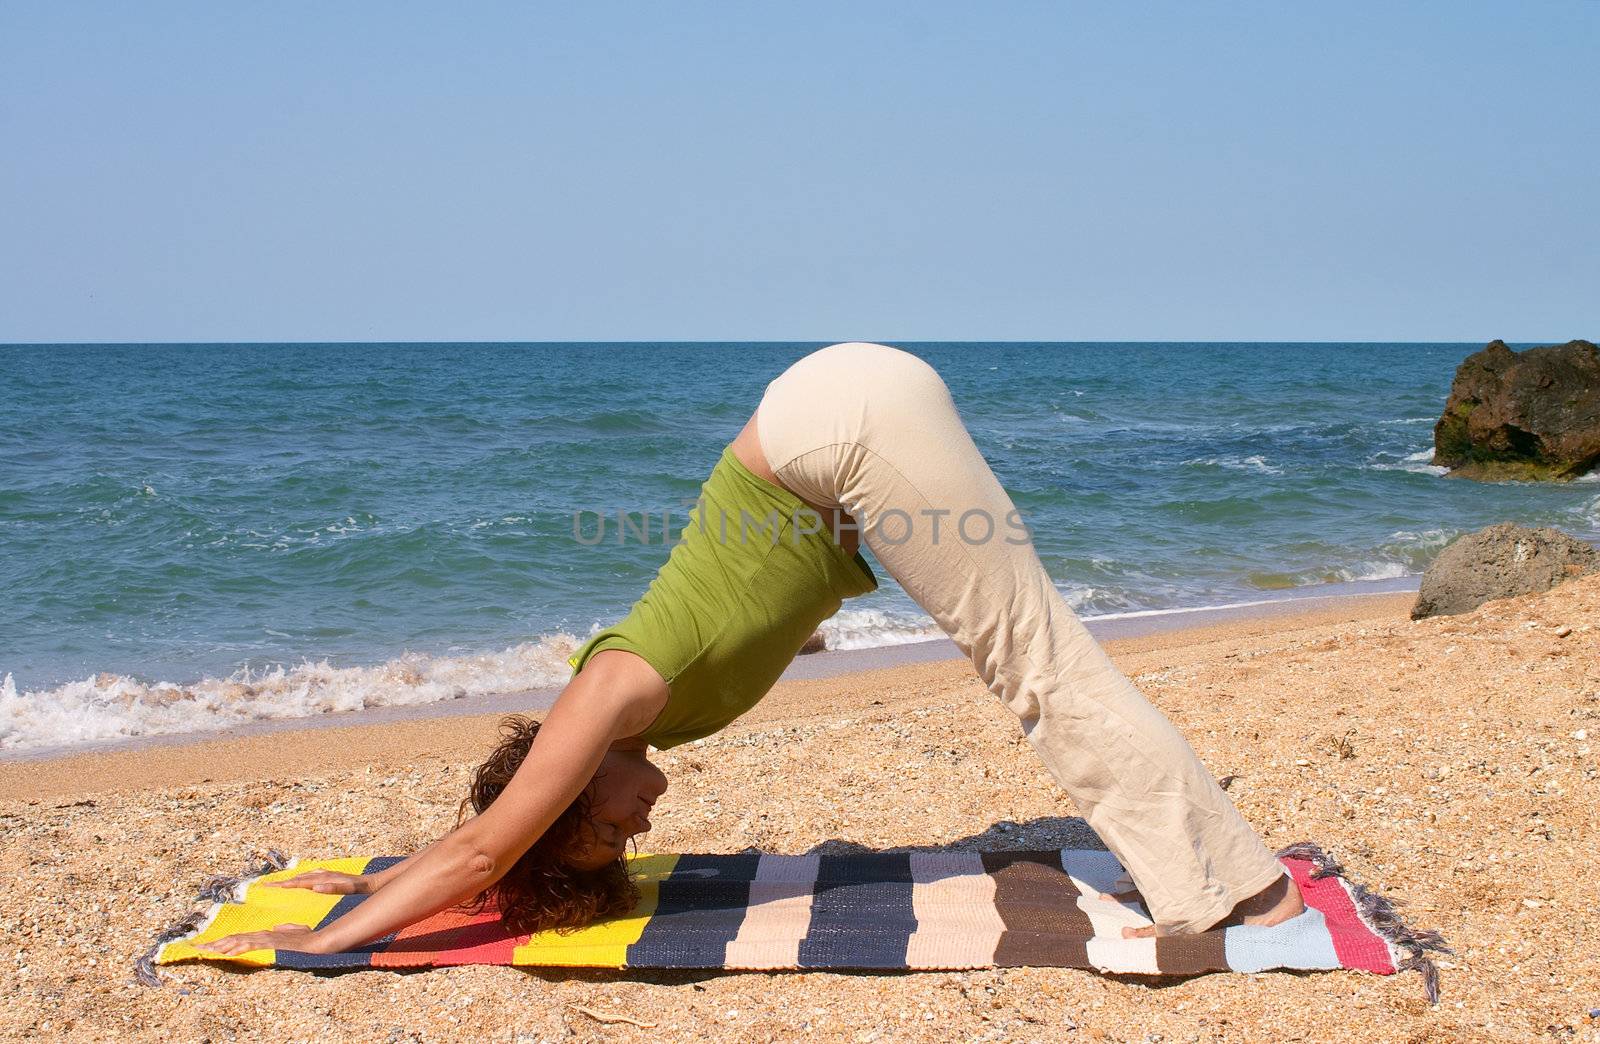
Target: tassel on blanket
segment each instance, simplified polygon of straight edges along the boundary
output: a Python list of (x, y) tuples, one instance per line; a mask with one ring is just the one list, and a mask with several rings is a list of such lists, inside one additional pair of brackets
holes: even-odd
[(284, 869), (289, 865), (289, 859), (276, 850), (269, 850), (263, 855), (261, 865), (245, 868), (240, 874), (231, 876), (221, 875), (210, 878), (202, 887), (195, 900), (196, 904), (209, 904), (209, 908), (196, 909), (157, 935), (151, 947), (134, 962), (133, 969), (136, 979), (144, 985), (159, 986), (164, 982), (155, 968), (155, 959), (163, 944), (192, 935), (207, 922), (214, 907), (219, 904), (243, 899), (238, 893), (241, 885), (263, 875)]
[(1395, 908), (1401, 902), (1374, 892), (1365, 885), (1351, 882), (1340, 864), (1315, 843), (1303, 840), (1277, 852), (1278, 859), (1290, 858), (1304, 860), (1312, 864), (1312, 879), (1337, 877), (1349, 891), (1359, 915), (1368, 926), (1392, 945), (1404, 951), (1407, 955), (1396, 961), (1396, 970), (1415, 970), (1421, 974), (1425, 992), (1430, 1004), (1437, 1004), (1439, 999), (1438, 970), (1428, 953), (1454, 954), (1438, 931), (1412, 929), (1399, 915)]

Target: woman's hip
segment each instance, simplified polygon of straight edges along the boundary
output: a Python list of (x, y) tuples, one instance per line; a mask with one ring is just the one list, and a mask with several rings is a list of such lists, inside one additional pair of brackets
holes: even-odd
[(849, 485), (850, 473), (870, 457), (893, 462), (924, 442), (967, 436), (946, 385), (931, 365), (911, 353), (880, 344), (849, 342), (826, 347), (803, 357), (768, 384), (755, 417), (762, 449), (773, 472), (807, 486), (805, 490), (790, 488), (803, 498), (832, 506), (840, 505)]
[(932, 367), (912, 354), (882, 345), (852, 343), (830, 346), (800, 360), (769, 384), (755, 418), (762, 448), (780, 483), (808, 502), (849, 512), (876, 552), (880, 549), (872, 536), (882, 522), (883, 541), (899, 537), (911, 547), (971, 536), (967, 557), (987, 558), (984, 549), (970, 545), (1011, 537), (1004, 554), (1027, 542), (1025, 529), (1011, 501), (967, 431), (944, 382)]

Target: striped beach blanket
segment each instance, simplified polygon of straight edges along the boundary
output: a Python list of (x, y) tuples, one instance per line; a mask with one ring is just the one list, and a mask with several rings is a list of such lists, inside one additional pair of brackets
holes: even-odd
[(1341, 868), (1313, 844), (1300, 844), (1278, 853), (1309, 904), (1304, 914), (1274, 928), (1239, 926), (1168, 938), (1123, 939), (1121, 928), (1151, 923), (1139, 902), (1112, 898), (1130, 887), (1123, 869), (1109, 852), (1089, 849), (994, 852), (948, 851), (830, 855), (639, 855), (631, 861), (642, 899), (630, 915), (567, 933), (512, 934), (491, 909), (445, 911), (359, 949), (337, 954), (260, 950), (229, 958), (206, 952), (206, 941), (289, 922), (315, 927), (341, 916), (366, 898), (258, 886), (321, 867), (346, 873), (376, 873), (398, 860), (386, 857), (288, 861), (274, 857), (255, 874), (212, 880), (200, 898), (207, 904), (162, 936), (139, 965), (141, 979), (159, 982), (153, 966), (196, 959), (295, 969), (404, 968), (466, 964), (748, 970), (945, 970), (1016, 966), (1074, 967), (1115, 974), (1182, 976), (1225, 971), (1356, 969), (1385, 975), (1406, 969), (1421, 970), (1431, 1000), (1437, 997), (1436, 975), (1426, 953), (1446, 950), (1437, 934), (1407, 929), (1386, 899), (1346, 880)]

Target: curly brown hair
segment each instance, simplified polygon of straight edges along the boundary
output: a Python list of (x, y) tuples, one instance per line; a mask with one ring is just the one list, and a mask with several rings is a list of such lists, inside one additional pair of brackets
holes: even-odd
[[(565, 863), (568, 856), (586, 849), (592, 841), (589, 792), (587, 788), (499, 880), (476, 899), (477, 910), (493, 901), (505, 924), (517, 932), (573, 931), (603, 918), (625, 914), (637, 904), (639, 894), (622, 857), (596, 870), (580, 870)], [(456, 823), (464, 821), (470, 812), (480, 815), (497, 798), (522, 764), (540, 728), (540, 722), (522, 715), (509, 715), (500, 722), (501, 741), (476, 770), (467, 796), (461, 803)]]

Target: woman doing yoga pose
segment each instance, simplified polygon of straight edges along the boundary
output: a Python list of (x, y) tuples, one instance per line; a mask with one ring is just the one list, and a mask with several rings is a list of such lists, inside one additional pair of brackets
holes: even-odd
[(1053, 586), (1013, 505), (966, 430), (942, 378), (921, 358), (884, 345), (846, 342), (804, 356), (769, 384), (754, 415), (720, 457), (669, 559), (625, 619), (589, 638), (569, 660), (575, 672), (542, 723), (510, 718), (502, 742), (478, 771), (464, 806), (475, 813), (440, 840), (388, 870), (363, 878), (317, 870), (284, 885), (371, 896), (320, 930), (291, 926), (218, 940), (209, 949), (231, 955), (262, 947), (327, 953), (353, 948), (475, 897), (493, 898), (508, 923), (525, 930), (574, 927), (627, 910), (635, 897), (623, 861), (628, 839), (649, 829), (649, 811), (668, 783), (646, 754), (719, 731), (764, 696), (819, 623), (878, 583), (857, 545), (863, 537), (879, 563), (970, 657), (984, 683), (1018, 718), (1029, 743), (1135, 882), (1155, 922), (1129, 936), (1196, 932), (1224, 923), (1278, 924), (1305, 909), (1293, 881), (1234, 807), (1179, 732), (1116, 668)]

